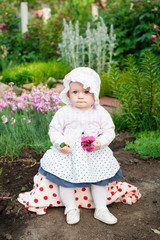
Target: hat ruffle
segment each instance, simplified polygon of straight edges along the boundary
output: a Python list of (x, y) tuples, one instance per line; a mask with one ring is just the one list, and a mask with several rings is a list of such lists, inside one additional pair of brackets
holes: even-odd
[(71, 72), (66, 75), (63, 81), (65, 89), (61, 92), (60, 97), (60, 99), (66, 104), (71, 104), (70, 100), (67, 95), (67, 91), (68, 92), (70, 88), (69, 84), (72, 82), (78, 82), (82, 84), (84, 88), (85, 89), (89, 87), (90, 88), (90, 92), (94, 94), (95, 100), (94, 106), (99, 104), (99, 99), (100, 85), (101, 81), (99, 76), (93, 69), (86, 67), (78, 67), (80, 68), (73, 69)]

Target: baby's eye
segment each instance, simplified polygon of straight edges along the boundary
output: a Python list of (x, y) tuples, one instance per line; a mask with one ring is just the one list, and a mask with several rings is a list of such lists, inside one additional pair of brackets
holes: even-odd
[(86, 90), (86, 91), (83, 92), (86, 94), (88, 94), (90, 92)]
[(79, 93), (77, 91), (73, 91), (74, 95), (75, 94)]

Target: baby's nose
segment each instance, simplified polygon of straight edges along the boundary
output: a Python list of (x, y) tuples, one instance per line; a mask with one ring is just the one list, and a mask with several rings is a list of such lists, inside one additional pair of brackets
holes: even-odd
[(84, 96), (84, 95), (81, 91), (78, 96), (79, 98), (83, 98)]

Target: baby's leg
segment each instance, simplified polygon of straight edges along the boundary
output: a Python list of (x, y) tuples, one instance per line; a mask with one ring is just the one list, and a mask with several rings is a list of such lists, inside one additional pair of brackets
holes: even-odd
[(75, 201), (74, 188), (68, 188), (60, 186), (59, 185), (60, 196), (63, 203), (65, 207), (69, 206), (70, 205), (75, 205)]
[(65, 210), (66, 220), (68, 224), (74, 224), (78, 222), (79, 222), (80, 218), (80, 215), (78, 207), (76, 205), (75, 201), (74, 188), (67, 188), (60, 186), (59, 185), (60, 196), (63, 203), (65, 207)]
[(106, 186), (92, 185), (91, 186), (91, 190), (94, 203), (96, 208), (104, 208), (106, 207), (107, 199), (107, 193)]
[(110, 224), (115, 224), (117, 222), (117, 218), (115, 217), (111, 214), (106, 206), (107, 198), (107, 193), (106, 186), (92, 185), (91, 186), (91, 190), (93, 199), (95, 206), (95, 210), (94, 217), (99, 220), (105, 223)]

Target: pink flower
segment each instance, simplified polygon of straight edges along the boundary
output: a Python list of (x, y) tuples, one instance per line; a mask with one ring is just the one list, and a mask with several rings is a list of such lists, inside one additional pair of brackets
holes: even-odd
[(157, 38), (157, 36), (156, 35), (152, 35), (151, 38), (152, 41), (155, 42)]
[(55, 45), (54, 44), (54, 42), (51, 42), (51, 46)]
[(158, 31), (159, 29), (157, 25), (155, 23), (153, 29), (154, 31)]
[(29, 34), (24, 34), (25, 39), (26, 38), (29, 38), (30, 37)]
[(19, 109), (23, 109), (23, 105), (22, 102), (21, 102), (17, 103), (18, 110)]
[(7, 85), (15, 85), (13, 84), (15, 83), (11, 82)]
[(28, 125), (31, 121), (31, 119), (30, 119), (27, 121)]
[(8, 122), (8, 118), (4, 115), (1, 117), (3, 124), (4, 122), (4, 124)]
[(83, 149), (89, 152), (92, 152), (94, 147), (93, 144), (93, 143), (95, 140), (96, 139), (92, 136), (87, 136), (89, 137), (82, 137), (81, 140), (81, 145)]
[(4, 23), (2, 24), (0, 24), (0, 29), (2, 29), (6, 27), (6, 24)]
[(53, 51), (53, 52), (55, 56), (59, 55), (59, 52), (56, 50)]

